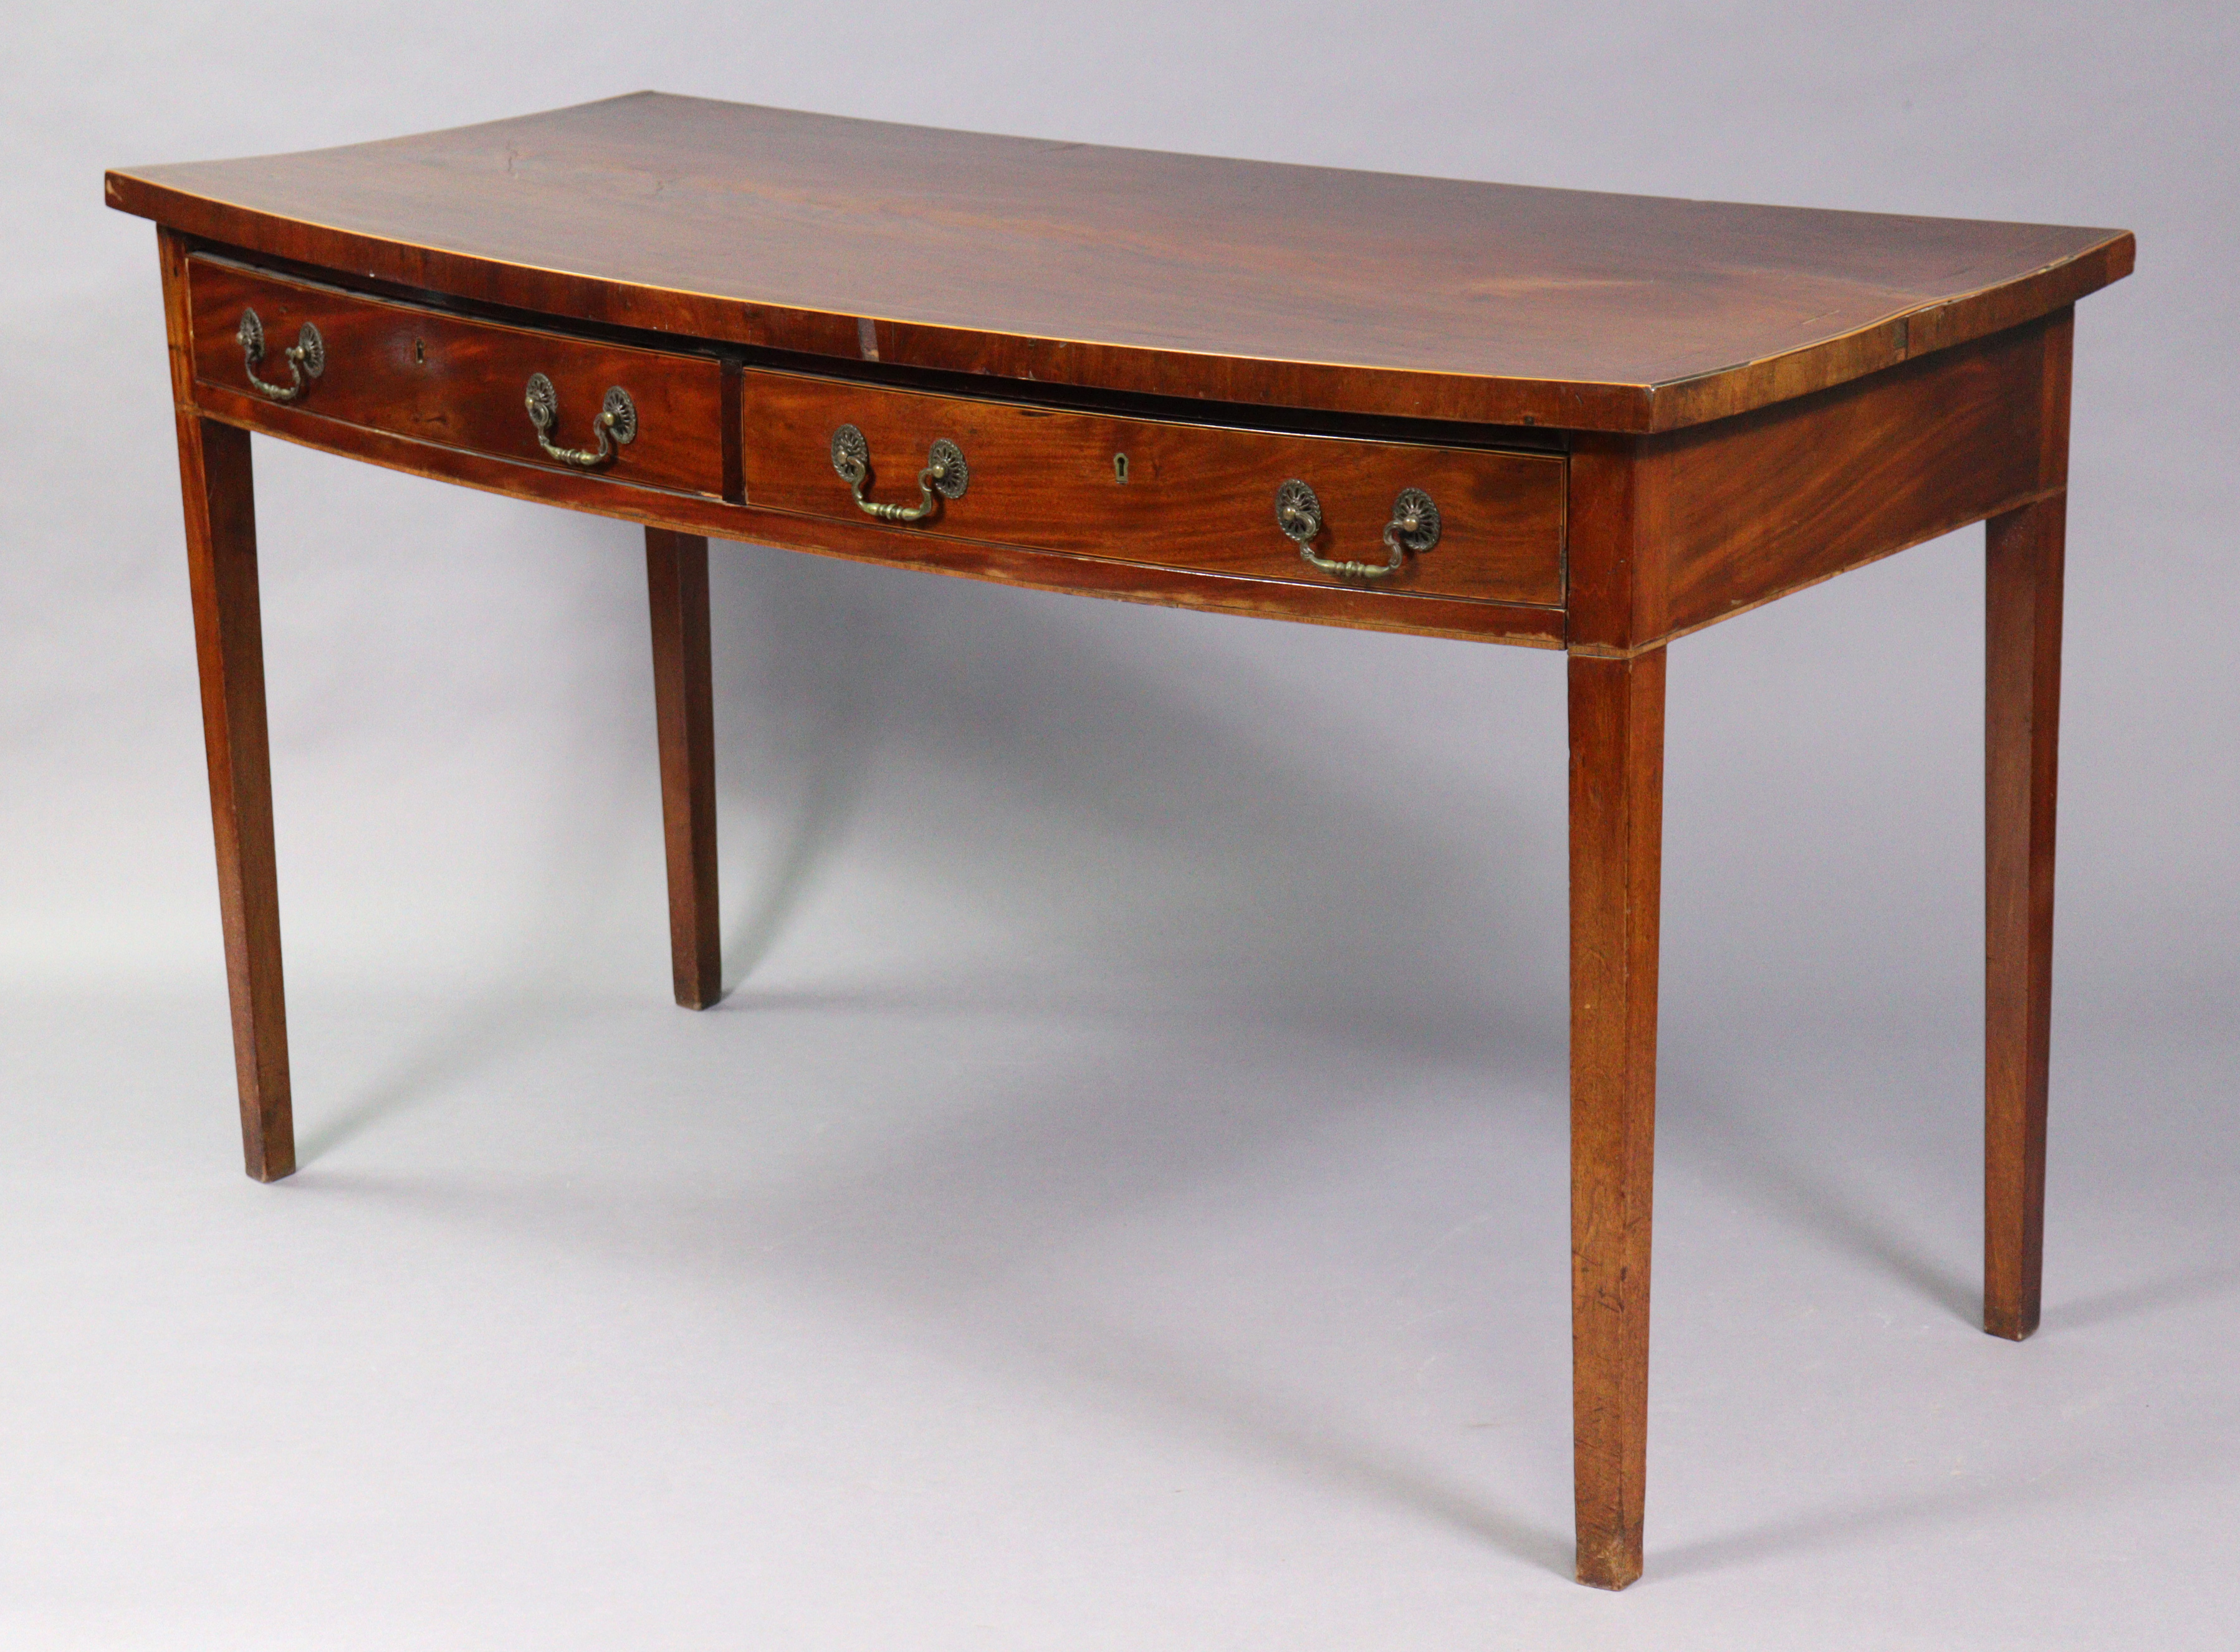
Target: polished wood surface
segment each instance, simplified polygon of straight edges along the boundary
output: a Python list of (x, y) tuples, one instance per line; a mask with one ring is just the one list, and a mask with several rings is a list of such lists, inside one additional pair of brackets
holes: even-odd
[(2129, 271), (2134, 250), (2128, 232), (1676, 200), (1410, 177), (961, 133), (644, 93), (514, 119), (304, 154), (111, 171), (110, 203), (230, 247), (542, 313), (817, 355), (1187, 397), (1582, 430), (1651, 430), (1702, 423), (1810, 392), (2051, 312)]
[[(707, 544), (710, 536), (1083, 595), (1569, 651), (1573, 1347), (1578, 1577), (1621, 1589), (1643, 1569), (1666, 654), (1673, 638), (1970, 523), (1987, 520), (1985, 1329), (2019, 1338), (2037, 1325), (2042, 1272), (2061, 607), (2074, 300), (2130, 268), (2129, 234), (1590, 195), (1030, 143), (646, 95), (380, 145), (110, 175), (110, 203), (158, 218), (245, 1144), (252, 1176), (293, 1168), (247, 434), (251, 430), (408, 472), (644, 524), (675, 996), (701, 1008), (721, 995)], [(1310, 567), (1276, 526), (1274, 489), (1296, 476), (1322, 498), (1324, 557), (1373, 563), (1397, 490), (1422, 487), (1441, 508), (1442, 540), (1381, 582)], [(642, 444), (594, 474), (544, 457), (521, 406), (529, 371), (557, 381), (564, 443), (580, 446), (609, 382), (640, 398)], [(870, 440), (872, 499), (910, 503), (933, 439), (957, 441), (971, 472), (965, 493), (915, 523), (873, 520), (831, 467), (830, 439), (843, 422)], [(308, 319), (328, 335), (329, 370), (297, 403), (250, 388), (232, 330), (254, 302), (276, 353)]]
[[(868, 497), (911, 503), (933, 439), (954, 440), (968, 459), (970, 485), (917, 530), (923, 534), (1016, 543), (1275, 580), (1561, 607), (1564, 466), (1562, 456), (1212, 427), (1037, 408), (801, 376), (749, 370), (742, 387), (746, 498), (759, 508), (849, 519), (862, 514), (830, 459), (830, 438), (841, 423), (854, 423), (868, 439), (874, 475)], [(1401, 490), (1417, 487), (1435, 498), (1443, 523), (1438, 543), (1388, 576), (1363, 582), (1312, 568), (1277, 525), (1276, 490), (1289, 478), (1304, 480), (1319, 497), (1325, 524), (1312, 547), (1324, 560), (1385, 563), (1383, 536)]]
[(1574, 654), (1569, 663), (1570, 887), (1572, 1256), (1577, 1574), (1581, 1582), (1621, 1589), (1642, 1573), (1645, 1478), (1666, 651), (1660, 648), (1622, 659)]
[[(1648, 438), (1582, 434), (1572, 446), (1570, 646), (1611, 656), (1656, 646), (1812, 583), (2041, 498), (2061, 482), (2042, 473), (2041, 453), (2052, 427), (2047, 386), (2073, 332), (2073, 311), (2067, 310), (1843, 386), (1708, 426)], [(2065, 379), (2057, 401), (2065, 418)]]
[(723, 365), (712, 356), (637, 349), (549, 331), (534, 331), (370, 298), (324, 284), (283, 279), (223, 260), (197, 256), (189, 266), (195, 371), (201, 383), (262, 397), (250, 385), (237, 331), (243, 310), (255, 309), (268, 336), (260, 378), (286, 382), (278, 357), (307, 321), (319, 329), (326, 352), (325, 370), (289, 405), (307, 415), (563, 470), (570, 467), (543, 453), (524, 404), (525, 386), (533, 373), (544, 373), (557, 391), (557, 418), (548, 436), (557, 447), (594, 448), (594, 423), (610, 385), (626, 390), (637, 407), (637, 433), (597, 474), (607, 480), (720, 496), (724, 486), (728, 430)]
[(656, 709), (675, 995), (680, 1007), (706, 1009), (722, 997), (708, 551), (706, 538), (649, 527), (645, 536)]
[(1661, 483), (1665, 489), (1662, 635), (1682, 633), (2015, 507), (2039, 495), (2040, 389), (2049, 333), (2068, 334), (2068, 310), (2035, 323), (1909, 363), (1864, 381), (1663, 440)]

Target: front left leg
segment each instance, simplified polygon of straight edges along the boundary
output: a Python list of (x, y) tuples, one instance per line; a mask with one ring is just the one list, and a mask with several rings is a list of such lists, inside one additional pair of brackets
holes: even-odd
[(187, 544), (245, 1163), (248, 1175), (263, 1182), (284, 1177), (296, 1169), (278, 913), (249, 433), (180, 409), (177, 417)]

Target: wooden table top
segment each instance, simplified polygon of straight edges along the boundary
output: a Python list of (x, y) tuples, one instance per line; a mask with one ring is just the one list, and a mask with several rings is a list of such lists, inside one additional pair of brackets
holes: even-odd
[(1796, 396), (2050, 312), (2130, 271), (2133, 237), (2115, 230), (1730, 204), (1405, 177), (977, 135), (645, 93), (402, 139), (283, 156), (111, 171), (110, 204), (235, 248), (490, 303), (747, 345), (1120, 391), (1374, 414), (1624, 431), (1676, 429)]

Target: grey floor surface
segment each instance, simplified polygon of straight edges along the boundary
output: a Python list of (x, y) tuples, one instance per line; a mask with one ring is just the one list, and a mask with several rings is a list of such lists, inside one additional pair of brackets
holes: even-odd
[(2151, 1080), (2187, 1128), (2072, 1119), (2057, 1129), (2046, 1329), (2019, 1347), (1974, 1329), (1970, 1049), (1957, 1044), (1666, 1051), (1647, 1578), (1620, 1597), (1569, 1582), (1563, 1100), (1554, 1048), (1470, 1060), (1023, 983), (825, 977), (773, 963), (768, 981), (696, 1017), (644, 991), (406, 998), (311, 989), (295, 1004), (308, 1164), (276, 1188), (241, 1179), (224, 1119), (225, 1020), (217, 992), (13, 994), (0, 1012), (11, 1069), (0, 1216), (11, 1358), (0, 1377), (0, 1642), (20, 1648), (2216, 1648), (2232, 1644), (2240, 1263), (2225, 1205), (2240, 1127), (2200, 1128), (2234, 1080), (2233, 1051), (2094, 1043), (2063, 1062), (2063, 1094), (2091, 1099)]

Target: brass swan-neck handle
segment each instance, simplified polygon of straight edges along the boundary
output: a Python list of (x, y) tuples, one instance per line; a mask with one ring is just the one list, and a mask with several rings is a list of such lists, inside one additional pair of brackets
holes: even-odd
[(237, 330), (237, 338), (243, 353), (245, 376), (251, 385), (274, 402), (287, 403), (300, 399), (310, 383), (323, 374), (325, 362), (324, 343), (316, 326), (307, 322), (300, 328), (297, 343), (283, 351), (283, 358), (290, 372), (290, 383), (284, 385), (260, 378), (255, 370), (265, 356), (266, 340), (263, 323), (254, 309), (245, 309)]
[(835, 470), (850, 486), (854, 501), (863, 511), (882, 521), (901, 523), (919, 522), (937, 512), (941, 500), (955, 500), (963, 496), (969, 482), (969, 470), (963, 453), (954, 442), (943, 437), (932, 442), (926, 466), (919, 472), (920, 501), (912, 506), (869, 501), (863, 494), (870, 479), (868, 442), (860, 430), (852, 424), (844, 424), (833, 433), (830, 452)]
[(597, 445), (593, 449), (567, 449), (553, 443), (549, 435), (557, 419), (557, 392), (550, 378), (540, 371), (530, 376), (525, 391), (525, 406), (540, 448), (550, 458), (583, 470), (606, 465), (616, 457), (619, 446), (631, 443), (637, 432), (637, 418), (633, 400), (626, 390), (616, 386), (607, 390), (595, 426)]
[(1311, 545), (1324, 524), (1319, 500), (1307, 483), (1293, 478), (1280, 484), (1277, 496), (1277, 521), (1280, 530), (1299, 545), (1301, 558), (1314, 567), (1341, 576), (1368, 579), (1386, 578), (1402, 567), (1407, 554), (1425, 552), (1437, 544), (1441, 533), (1440, 514), (1433, 499), (1420, 489), (1406, 488), (1397, 496), (1382, 539), (1389, 556), (1383, 564), (1324, 558)]

